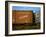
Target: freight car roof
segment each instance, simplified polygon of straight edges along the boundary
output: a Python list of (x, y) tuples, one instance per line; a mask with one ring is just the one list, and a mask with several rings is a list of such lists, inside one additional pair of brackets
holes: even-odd
[(11, 10), (14, 11), (25, 11), (34, 12), (32, 10)]

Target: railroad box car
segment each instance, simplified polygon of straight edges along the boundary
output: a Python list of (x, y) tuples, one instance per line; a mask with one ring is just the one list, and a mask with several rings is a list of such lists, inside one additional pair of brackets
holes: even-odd
[(12, 22), (13, 24), (18, 23), (16, 24), (23, 23), (31, 23), (32, 25), (33, 21), (33, 12), (31, 11), (19, 11), (13, 10), (12, 13)]

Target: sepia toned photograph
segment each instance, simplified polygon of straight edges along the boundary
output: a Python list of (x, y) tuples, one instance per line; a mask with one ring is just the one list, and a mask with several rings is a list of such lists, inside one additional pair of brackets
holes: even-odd
[(36, 2), (24, 2), (20, 1), (22, 2), (18, 1), (11, 1), (13, 2), (9, 1), (6, 1), (5, 4), (5, 35), (8, 36), (12, 36), (25, 35), (32, 35), (41, 34), (45, 34), (45, 4), (44, 3)]

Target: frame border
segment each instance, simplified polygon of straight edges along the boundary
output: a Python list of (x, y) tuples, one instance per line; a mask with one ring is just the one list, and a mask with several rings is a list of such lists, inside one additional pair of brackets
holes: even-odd
[[(20, 1), (5, 1), (5, 36), (13, 36), (24, 35), (32, 35), (41, 34), (45, 34), (45, 3), (35, 2), (28, 2), (22, 1), (24, 2)], [(12, 3), (16, 2), (21, 3), (26, 3), (37, 4), (42, 4), (43, 6), (43, 13), (44, 11), (43, 18), (43, 22), (44, 20), (43, 25), (44, 23), (43, 29), (43, 33), (34, 33), (22, 34), (17, 34), (9, 35), (8, 32), (8, 2), (14, 2)]]

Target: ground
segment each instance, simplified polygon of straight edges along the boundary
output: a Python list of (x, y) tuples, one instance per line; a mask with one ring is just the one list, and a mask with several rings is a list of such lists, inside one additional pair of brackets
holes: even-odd
[(14, 25), (12, 29), (15, 30), (21, 30), (32, 29), (40, 29), (40, 24), (34, 24), (30, 25)]

